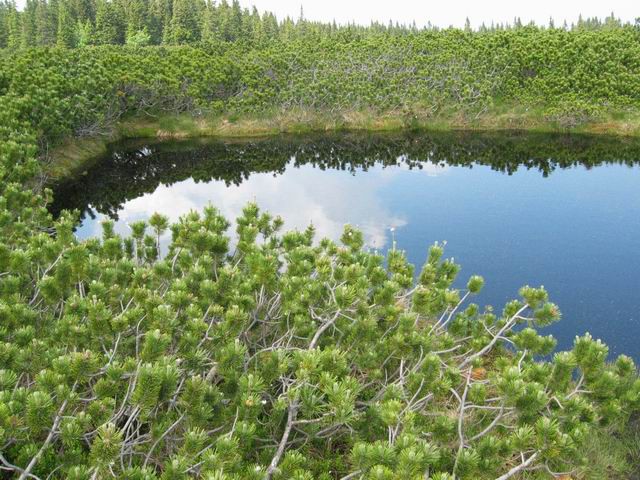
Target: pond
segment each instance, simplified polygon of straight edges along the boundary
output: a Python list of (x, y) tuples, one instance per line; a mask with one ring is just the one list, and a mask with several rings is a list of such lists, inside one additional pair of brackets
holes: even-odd
[(561, 322), (543, 331), (555, 335), (561, 348), (570, 348), (575, 336), (588, 331), (608, 344), (612, 354), (626, 353), (640, 360), (640, 142), (616, 138), (508, 133), (498, 134), (349, 134), (226, 141), (214, 140), (158, 142), (134, 141), (113, 145), (108, 155), (75, 180), (56, 186), (52, 213), (57, 214), (62, 209), (79, 209), (82, 218), (76, 232), (81, 239), (100, 234), (103, 217), (117, 218), (117, 230), (128, 234), (127, 224), (160, 211), (175, 220), (184, 213), (211, 203), (232, 220), (247, 202), (255, 200), (263, 208), (284, 218), (286, 227), (302, 229), (312, 222), (319, 237), (338, 238), (346, 222), (363, 229), (368, 248), (385, 251), (394, 241), (418, 267), (425, 259), (428, 246), (437, 241), (447, 241), (446, 254), (462, 265), (459, 283), (462, 287), (469, 275), (477, 273), (485, 277), (486, 286), (475, 302), (500, 308), (524, 285), (545, 286), (564, 314)]

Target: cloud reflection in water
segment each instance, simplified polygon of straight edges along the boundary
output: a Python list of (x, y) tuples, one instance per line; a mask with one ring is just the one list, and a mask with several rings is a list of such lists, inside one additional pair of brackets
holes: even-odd
[[(191, 210), (201, 210), (206, 204), (213, 204), (227, 218), (233, 221), (240, 215), (243, 207), (250, 201), (255, 201), (262, 209), (283, 217), (286, 229), (305, 229), (311, 222), (316, 229), (317, 238), (339, 239), (345, 224), (351, 223), (363, 231), (366, 246), (375, 249), (384, 249), (390, 240), (390, 228), (400, 228), (407, 225), (407, 218), (403, 214), (391, 211), (381, 200), (378, 192), (408, 167), (402, 164), (385, 168), (378, 166), (369, 169), (365, 175), (354, 175), (347, 171), (333, 170), (323, 172), (322, 181), (318, 182), (318, 170), (309, 165), (287, 169), (283, 174), (255, 173), (239, 185), (226, 186), (221, 180), (202, 183), (189, 179), (170, 185), (160, 185), (155, 191), (126, 202), (119, 212), (119, 219), (116, 224), (116, 231), (123, 234), (129, 234), (128, 223), (149, 218), (155, 212), (161, 212), (174, 221)], [(83, 224), (78, 230), (78, 236), (85, 237), (100, 234), (100, 222), (92, 221)], [(450, 167), (427, 164), (419, 173), (431, 176), (435, 176), (446, 172)], [(99, 213), (98, 219), (105, 218)], [(232, 224), (231, 233), (236, 226)]]

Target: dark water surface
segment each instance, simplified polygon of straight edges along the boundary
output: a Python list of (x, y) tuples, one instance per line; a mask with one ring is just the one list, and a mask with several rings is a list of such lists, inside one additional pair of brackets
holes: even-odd
[(128, 234), (127, 223), (159, 211), (175, 219), (190, 210), (212, 203), (232, 220), (248, 201), (256, 200), (261, 207), (284, 217), (286, 227), (303, 229), (312, 221), (319, 235), (338, 238), (345, 222), (361, 227), (369, 247), (385, 251), (391, 244), (393, 236), (412, 262), (421, 266), (430, 243), (447, 240), (446, 254), (462, 264), (461, 287), (471, 273), (483, 274), (487, 285), (476, 302), (500, 307), (525, 284), (544, 285), (563, 312), (563, 321), (545, 330), (558, 338), (560, 348), (568, 348), (576, 335), (588, 331), (607, 342), (613, 354), (626, 353), (640, 361), (640, 142), (622, 139), (513, 134), (354, 135), (291, 137), (263, 140), (224, 142), (214, 140), (164, 143), (132, 142), (114, 145), (110, 154), (76, 180), (57, 187), (52, 212), (75, 208), (83, 212), (77, 235), (84, 238), (101, 233), (100, 220), (106, 216), (118, 219), (117, 230)]

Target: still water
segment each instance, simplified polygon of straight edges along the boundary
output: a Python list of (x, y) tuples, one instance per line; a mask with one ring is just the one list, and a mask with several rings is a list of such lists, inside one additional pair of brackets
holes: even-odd
[(513, 134), (361, 135), (314, 136), (225, 142), (215, 140), (153, 143), (135, 141), (114, 145), (108, 155), (73, 181), (55, 187), (54, 215), (62, 209), (79, 209), (82, 218), (76, 232), (81, 239), (100, 234), (103, 217), (117, 218), (117, 230), (128, 233), (127, 223), (148, 217), (157, 210), (176, 220), (180, 215), (211, 203), (232, 220), (248, 201), (257, 201), (260, 207), (285, 218), (285, 227), (303, 229), (312, 221), (319, 235), (338, 239), (345, 223), (355, 224), (364, 232), (368, 248), (385, 251), (394, 239), (414, 264), (423, 264), (429, 244), (447, 240), (446, 254), (461, 264), (460, 287), (472, 273), (484, 275), (486, 286), (476, 302), (500, 307), (524, 285), (544, 285), (563, 312), (562, 321), (544, 331), (555, 335), (561, 349), (570, 347), (576, 335), (588, 331), (608, 344), (612, 354), (626, 353), (640, 360), (640, 141), (603, 138)]

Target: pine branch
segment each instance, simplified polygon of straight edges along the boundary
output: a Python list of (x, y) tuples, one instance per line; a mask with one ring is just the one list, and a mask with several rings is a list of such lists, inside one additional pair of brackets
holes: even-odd
[(8, 470), (16, 472), (23, 474), (26, 474), (28, 477), (33, 478), (37, 480), (41, 480), (40, 478), (35, 475), (28, 473), (23, 469), (22, 468), (10, 463), (2, 454), (2, 452), (0, 452), (0, 461), (5, 467), (0, 468), (0, 470)]
[(519, 465), (513, 468), (503, 475), (495, 479), (498, 480), (507, 480), (520, 472), (524, 470), (532, 464), (538, 456), (539, 452), (535, 452), (535, 453), (531, 455), (528, 459), (524, 460), (524, 455), (523, 458), (523, 462)]
[(267, 470), (266, 479), (271, 480), (285, 451), (288, 440), (290, 434), (296, 418), (298, 409), (298, 405), (296, 401), (293, 401), (289, 404), (288, 411), (287, 423), (276, 452)]
[(56, 434), (56, 430), (57, 430), (59, 426), (65, 409), (68, 403), (68, 400), (65, 400), (58, 411), (54, 420), (53, 424), (45, 441), (39, 450), (29, 463), (26, 468), (22, 471), (20, 476), (18, 480), (23, 480), (29, 477), (34, 477), (30, 473), (42, 456), (47, 447), (51, 444)]
[(460, 369), (472, 363), (475, 359), (479, 358), (492, 349), (495, 344), (499, 341), (501, 336), (507, 331), (512, 328), (515, 324), (520, 315), (528, 308), (528, 305), (524, 305), (513, 315), (486, 346), (479, 351), (474, 354), (470, 355), (460, 364)]

